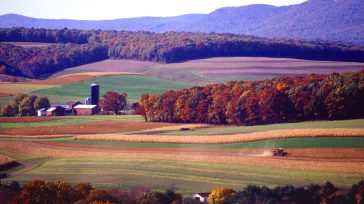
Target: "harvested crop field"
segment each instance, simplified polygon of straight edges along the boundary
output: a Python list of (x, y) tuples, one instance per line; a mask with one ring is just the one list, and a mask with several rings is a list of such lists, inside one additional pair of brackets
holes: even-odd
[(16, 123), (33, 122), (49, 121), (52, 120), (59, 120), (63, 118), (59, 117), (39, 117), (33, 116), (35, 117), (0, 117), (0, 123)]
[[(214, 156), (236, 156), (259, 157), (272, 157), (271, 149), (230, 149), (196, 148), (159, 148), (137, 147), (108, 146), (98, 145), (81, 144), (63, 143), (61, 142), (33, 141), (39, 144), (50, 145), (50, 146), (70, 148), (79, 148), (86, 149), (91, 148), (95, 150), (116, 150), (122, 152), (164, 153), (168, 153), (177, 152), (180, 154), (194, 154)], [(364, 160), (364, 148), (302, 148), (296, 149), (290, 148), (286, 150), (290, 153), (284, 158), (297, 159), (297, 160), (304, 159), (302, 160), (311, 159), (327, 159), (331, 161), (335, 160), (339, 160), (346, 159), (344, 160), (353, 159), (354, 162), (358, 159)]]
[(121, 75), (139, 75), (138, 73), (124, 72), (88, 72), (84, 73), (78, 73), (63, 75), (58, 77), (46, 79), (47, 80), (39, 80), (28, 82), (27, 83), (27, 84), (31, 84), (50, 85), (64, 85), (71, 84), (73, 83), (91, 79), (97, 77), (102, 76)]
[(265, 152), (263, 151), (263, 156), (259, 157), (240, 154), (238, 150), (235, 154), (228, 150), (228, 152), (220, 151), (214, 151), (213, 155), (212, 152), (204, 149), (188, 151), (180, 151), (177, 149), (166, 150), (137, 148), (118, 149), (84, 147), (76, 146), (66, 146), (54, 145), (50, 143), (18, 141), (0, 141), (0, 148), (4, 151), (33, 155), (52, 157), (121, 157), (136, 158), (159, 159), (164, 159), (180, 161), (203, 162), (226, 164), (234, 164), (254, 166), (269, 168), (293, 169), (338, 172), (364, 173), (364, 159), (354, 159), (332, 160), (326, 158), (314, 158), (310, 159), (304, 158), (302, 159), (293, 157), (281, 158), (272, 157), (268, 156), (264, 156)]
[(0, 83), (0, 90), (2, 90), (2, 92), (8, 94), (27, 93), (38, 90), (43, 89), (52, 88), (57, 86), (55, 85), (45, 85), (33, 84), (15, 83), (5, 82), (7, 83)]
[(14, 95), (12, 94), (0, 92), (0, 97), (6, 97)]
[(46, 135), (72, 134), (93, 134), (108, 133), (119, 132), (138, 131), (150, 129), (158, 128), (162, 127), (175, 126), (175, 124), (167, 123), (143, 123), (139, 122), (117, 121), (101, 121), (97, 122), (93, 122), (75, 124), (44, 126), (32, 127), (14, 128), (0, 129), (0, 134), (7, 135), (31, 135), (35, 136)]
[(125, 142), (162, 143), (170, 143), (193, 144), (219, 144), (238, 143), (255, 141), (273, 139), (293, 138), (306, 137), (364, 137), (364, 129), (336, 128), (330, 129), (300, 129), (278, 130), (272, 130), (260, 132), (247, 133), (232, 135), (210, 135), (206, 136), (200, 135), (178, 136), (154, 135), (119, 135), (111, 134), (89, 135), (81, 135), (76, 137), (76, 139), (81, 140), (113, 141)]

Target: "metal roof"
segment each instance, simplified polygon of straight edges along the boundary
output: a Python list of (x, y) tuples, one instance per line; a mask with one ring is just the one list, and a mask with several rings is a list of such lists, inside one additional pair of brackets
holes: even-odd
[(53, 107), (46, 110), (50, 112), (55, 110), (56, 108), (57, 107)]
[(81, 104), (83, 105), (78, 105), (74, 107), (75, 109), (79, 108), (84, 109), (91, 109), (96, 107), (98, 105), (87, 105)]

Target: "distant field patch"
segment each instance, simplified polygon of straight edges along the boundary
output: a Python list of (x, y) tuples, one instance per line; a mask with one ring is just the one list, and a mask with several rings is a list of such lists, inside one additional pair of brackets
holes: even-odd
[(72, 124), (60, 125), (54, 125), (55, 122), (63, 123), (62, 119), (57, 121), (52, 121), (53, 125), (42, 126), (42, 122), (40, 126), (24, 127), (17, 127), (2, 129), (0, 129), (0, 134), (7, 135), (35, 135), (33, 136), (42, 135), (47, 135), (70, 134), (94, 134), (107, 133), (120, 132), (133, 131), (144, 130), (162, 127), (170, 126), (174, 126), (176, 124), (164, 123), (142, 123), (138, 122), (116, 121), (109, 121), (87, 122), (82, 122), (74, 124), (72, 121), (68, 121)]
[(31, 92), (37, 95), (42, 95), (52, 97), (56, 100), (58, 96), (76, 99), (82, 101), (87, 97), (89, 97), (89, 85), (97, 81), (100, 85), (100, 92), (101, 96), (107, 91), (124, 92), (128, 94), (128, 101), (139, 101), (141, 95), (145, 93), (154, 94), (158, 94), (163, 93), (169, 90), (173, 90), (192, 87), (196, 84), (181, 82), (172, 81), (158, 78), (153, 78), (145, 76), (131, 75), (116, 75), (114, 76), (104, 76), (67, 85), (58, 87), (54, 87), (42, 90)]
[(136, 72), (136, 70), (142, 68), (157, 64), (158, 63), (144, 61), (128, 60), (114, 60), (109, 59), (102, 61), (88, 64), (70, 68), (64, 70), (56, 73), (50, 77), (54, 77), (61, 76), (75, 73), (96, 72)]
[(20, 46), (25, 48), (32, 47), (43, 47), (48, 46), (53, 44), (54, 43), (49, 43), (33, 42), (3, 42), (1, 43), (11, 44), (16, 46)]
[(2, 93), (8, 94), (27, 93), (38, 90), (52, 88), (57, 86), (53, 85), (42, 85), (34, 84), (16, 83), (6, 82), (4, 83), (0, 83), (0, 89)]
[(229, 80), (250, 80), (265, 79), (279, 76), (306, 75), (311, 73), (322, 74), (329, 74), (333, 72), (355, 72), (364, 68), (364, 63), (346, 62), (318, 61), (283, 58), (248, 57), (222, 57), (220, 58), (213, 58), (197, 60), (193, 60), (181, 63), (161, 64), (157, 64), (139, 71), (151, 76), (157, 76), (169, 79), (196, 82), (225, 82)]

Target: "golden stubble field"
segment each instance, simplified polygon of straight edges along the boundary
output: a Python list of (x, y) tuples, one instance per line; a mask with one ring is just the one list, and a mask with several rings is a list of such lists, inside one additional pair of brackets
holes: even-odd
[(271, 130), (259, 132), (246, 133), (230, 135), (190, 135), (186, 136), (150, 135), (136, 135), (108, 134), (80, 135), (75, 137), (75, 139), (80, 140), (110, 141), (127, 142), (161, 143), (172, 143), (205, 144), (221, 144), (238, 143), (274, 139), (298, 138), (301, 137), (364, 137), (364, 129), (344, 128), (323, 128), (321, 129), (298, 129), (276, 130)]

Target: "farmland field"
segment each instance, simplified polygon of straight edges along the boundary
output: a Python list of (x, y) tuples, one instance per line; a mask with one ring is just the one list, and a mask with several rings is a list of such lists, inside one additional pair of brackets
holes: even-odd
[(145, 62), (129, 60), (106, 60), (77, 67), (71, 68), (55, 73), (52, 77), (60, 76), (74, 73), (93, 72), (130, 72), (141, 73), (148, 76), (157, 77), (179, 81), (202, 83), (225, 82), (231, 80), (250, 80), (265, 79), (284, 75), (306, 75), (311, 73), (322, 74), (328, 74), (333, 72), (358, 71), (364, 68), (364, 63), (344, 62), (318, 61), (281, 58), (247, 57), (225, 57), (223, 58), (213, 58), (189, 61), (180, 63), (162, 64), (151, 62)]
[[(163, 190), (173, 183), (176, 187), (177, 191), (187, 196), (196, 191), (208, 191), (217, 186), (225, 186), (238, 189), (247, 184), (253, 184), (273, 186), (286, 184), (305, 185), (312, 183), (323, 183), (329, 180), (338, 186), (347, 187), (364, 177), (364, 137), (311, 137), (275, 139), (268, 139), (260, 141), (225, 144), (190, 144), (160, 143), (156, 141), (152, 143), (75, 140), (76, 134), (69, 132), (68, 137), (35, 139), (31, 137), (17, 138), (0, 138), (0, 154), (8, 156), (28, 165), (21, 168), (6, 170), (10, 177), (4, 180), (15, 180), (25, 183), (35, 179), (54, 180), (65, 180), (73, 183), (90, 182), (96, 187), (105, 188), (117, 187), (124, 188), (129, 188), (136, 185), (144, 185), (156, 190)], [(90, 125), (95, 126), (96, 123), (109, 123), (116, 122), (119, 128), (123, 128), (122, 124), (127, 124), (121, 132), (137, 133), (130, 124), (139, 124), (145, 129), (147, 124), (156, 130), (138, 131), (143, 133), (150, 132), (154, 134), (177, 133), (181, 125), (156, 124), (143, 122), (143, 118), (139, 116), (88, 116), (86, 117), (62, 117), (41, 119), (31, 118), (26, 120), (22, 118), (0, 118), (1, 124), (0, 130), (20, 130), (26, 127), (31, 133), (32, 128), (46, 128), (62, 127), (62, 131), (74, 126)], [(267, 131), (277, 129), (314, 128), (324, 128), (328, 129), (339, 128), (349, 128), (360, 131), (364, 128), (363, 120), (348, 120), (344, 121), (324, 121), (248, 127), (182, 125), (191, 128), (191, 131), (182, 131), (183, 135), (196, 134), (200, 137), (206, 133), (222, 134), (225, 130), (226, 134)], [(284, 147), (290, 154), (285, 158), (277, 158), (270, 156), (270, 148)], [(105, 126), (102, 131), (113, 129), (113, 126)], [(86, 133), (88, 129), (78, 128)], [(59, 133), (66, 133), (54, 128)], [(162, 126), (166, 128), (156, 128)]]
[(89, 86), (94, 82), (98, 82), (100, 85), (100, 93), (101, 95), (108, 91), (124, 92), (128, 94), (128, 101), (138, 101), (141, 95), (145, 93), (154, 94), (163, 93), (169, 90), (187, 88), (194, 86), (194, 84), (190, 83), (182, 82), (178, 82), (156, 78), (152, 78), (144, 76), (130, 75), (117, 75), (115, 76), (108, 76), (98, 77), (93, 79), (58, 87), (55, 87), (47, 89), (31, 92), (33, 94), (39, 95), (43, 95), (51, 98), (53, 102), (61, 101), (56, 99), (59, 96), (76, 99), (82, 101), (89, 96)]
[[(164, 190), (172, 184), (176, 186), (176, 191), (186, 196), (197, 191), (209, 191), (213, 188), (223, 186), (239, 189), (249, 184), (273, 186), (288, 184), (301, 185), (330, 181), (340, 187), (349, 187), (364, 177), (364, 119), (332, 121), (318, 121), (250, 126), (231, 126), (203, 124), (176, 124), (144, 122), (143, 116), (127, 116), (33, 117), (0, 118), (0, 155), (19, 161), (22, 166), (0, 171), (9, 175), (4, 181), (16, 180), (25, 183), (35, 179), (50, 180), (63, 180), (74, 183), (89, 182), (99, 188), (109, 188), (113, 187), (128, 188), (138, 185), (144, 185), (156, 190)], [(106, 90), (127, 93), (129, 103), (139, 100), (142, 93), (157, 94), (173, 89), (187, 88), (200, 84), (237, 79), (249, 80), (254, 79), (263, 79), (279, 76), (288, 71), (293, 75), (303, 75), (313, 72), (319, 74), (347, 71), (357, 71), (364, 68), (364, 63), (328, 62), (272, 58), (216, 58), (190, 61), (176, 64), (160, 64), (127, 60), (107, 60), (61, 71), (45, 80), (17, 83), (1, 83), (0, 102), (10, 98), (11, 94), (24, 93), (46, 96), (55, 104), (75, 99), (82, 101), (89, 96), (89, 85), (94, 82), (100, 82), (101, 96)], [(289, 155), (281, 158), (271, 156), (271, 148), (285, 148)]]
[(157, 76), (169, 79), (197, 82), (203, 82), (207, 83), (216, 82), (225, 82), (231, 80), (252, 80), (272, 78), (274, 77), (291, 75), (300, 76), (312, 73), (321, 74), (329, 74), (333, 72), (358, 71), (364, 68), (364, 63), (341, 62), (319, 61), (279, 58), (249, 57), (225, 57), (223, 58), (214, 58), (198, 60), (193, 60), (182, 63), (160, 64), (153, 65), (147, 68), (141, 69), (136, 71), (152, 76)]

